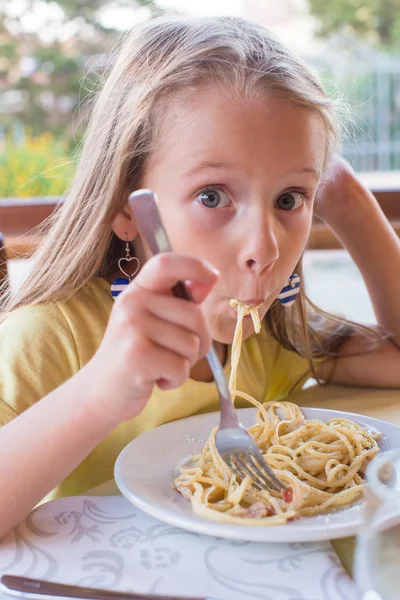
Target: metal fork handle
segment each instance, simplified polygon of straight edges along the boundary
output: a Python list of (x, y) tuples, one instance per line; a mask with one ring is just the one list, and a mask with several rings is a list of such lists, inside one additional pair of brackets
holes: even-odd
[(224, 371), (214, 346), (213, 345), (206, 356), (215, 380), (219, 393), (221, 417), (220, 425), (220, 429), (231, 428), (236, 428), (240, 426), (238, 418), (232, 402), (231, 395), (225, 375)]
[[(219, 392), (221, 415), (221, 421), (220, 428), (229, 428), (239, 426), (239, 422), (234, 409), (229, 388), (222, 365), (214, 345), (213, 344), (206, 356), (216, 384)], [(189, 301), (194, 301), (191, 292), (183, 282), (178, 282), (172, 289), (175, 296), (185, 299)]]
[[(146, 241), (153, 255), (163, 252), (172, 252), (172, 248), (170, 243), (159, 213), (154, 193), (150, 190), (143, 189), (131, 193), (128, 200), (131, 210), (135, 218), (136, 225), (141, 235)], [(206, 357), (208, 362), (218, 389), (220, 398), (221, 418), (222, 427), (237, 427), (239, 423), (231, 400), (231, 396), (228, 385), (222, 365), (214, 346), (212, 346)], [(190, 291), (184, 283), (180, 280), (172, 289), (174, 295), (189, 301), (194, 301)]]

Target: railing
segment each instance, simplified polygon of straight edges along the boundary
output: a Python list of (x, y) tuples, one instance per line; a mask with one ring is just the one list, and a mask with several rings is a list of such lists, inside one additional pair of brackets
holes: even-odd
[(307, 61), (315, 67), (333, 97), (342, 96), (350, 108), (351, 122), (347, 122), (347, 134), (343, 146), (343, 153), (357, 171), (394, 171), (400, 169), (400, 59), (395, 55), (390, 55), (369, 48), (351, 36), (346, 40), (342, 35), (331, 39), (326, 49), (318, 56), (309, 57)]
[(399, 110), (400, 74), (400, 66), (390, 68), (375, 67), (371, 66), (360, 72), (350, 71), (341, 78), (340, 85), (349, 91), (347, 95), (351, 100), (354, 123), (353, 139), (345, 142), (343, 150), (345, 156), (358, 171), (380, 171), (400, 169), (400, 114)]
[[(61, 200), (59, 197), (34, 198), (16, 198), (0, 199), (0, 231), (4, 235), (5, 257), (9, 260), (30, 253), (35, 249), (40, 240), (38, 236), (29, 232), (50, 216)], [(359, 178), (371, 189), (396, 232), (400, 237), (400, 172), (379, 172), (358, 174)], [(325, 249), (340, 248), (341, 245), (329, 228), (317, 220), (313, 225), (309, 245), (309, 249)]]
[[(394, 172), (376, 172), (358, 173), (358, 178), (371, 190), (397, 234), (400, 238), (400, 171)], [(342, 247), (342, 245), (329, 228), (321, 222), (314, 221), (308, 246), (309, 249), (337, 249)]]
[(8, 260), (32, 253), (40, 242), (41, 236), (30, 232), (48, 218), (58, 205), (61, 199), (58, 197), (35, 197), (33, 198), (14, 198), (0, 199), (0, 231), (3, 235), (4, 250), (5, 256)]

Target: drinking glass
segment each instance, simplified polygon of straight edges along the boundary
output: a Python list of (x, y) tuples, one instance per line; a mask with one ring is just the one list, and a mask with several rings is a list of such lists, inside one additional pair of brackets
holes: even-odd
[(354, 567), (354, 580), (359, 591), (359, 600), (400, 600), (400, 450), (391, 450), (378, 454), (367, 467), (366, 476), (368, 485), (364, 510), (365, 521), (362, 529), (357, 537), (356, 544)]

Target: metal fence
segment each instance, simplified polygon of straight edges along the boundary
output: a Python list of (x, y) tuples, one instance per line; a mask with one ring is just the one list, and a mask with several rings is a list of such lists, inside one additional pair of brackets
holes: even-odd
[(311, 62), (331, 93), (340, 95), (348, 105), (350, 117), (345, 126), (346, 134), (343, 146), (344, 154), (357, 171), (379, 171), (400, 170), (400, 56), (389, 56), (366, 47), (354, 40), (348, 41), (338, 38), (327, 45), (321, 56)]
[(375, 171), (400, 170), (400, 66), (397, 70), (378, 68), (355, 72), (349, 72), (341, 76), (340, 84), (350, 104), (352, 121), (344, 145), (344, 154), (358, 171)]

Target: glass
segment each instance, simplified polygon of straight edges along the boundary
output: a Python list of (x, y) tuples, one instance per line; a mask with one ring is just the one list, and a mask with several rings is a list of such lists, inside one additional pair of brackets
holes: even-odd
[(381, 452), (368, 466), (366, 473), (368, 485), (365, 508), (365, 524), (356, 541), (356, 545), (354, 569), (354, 579), (360, 593), (359, 600), (400, 600), (400, 450)]

